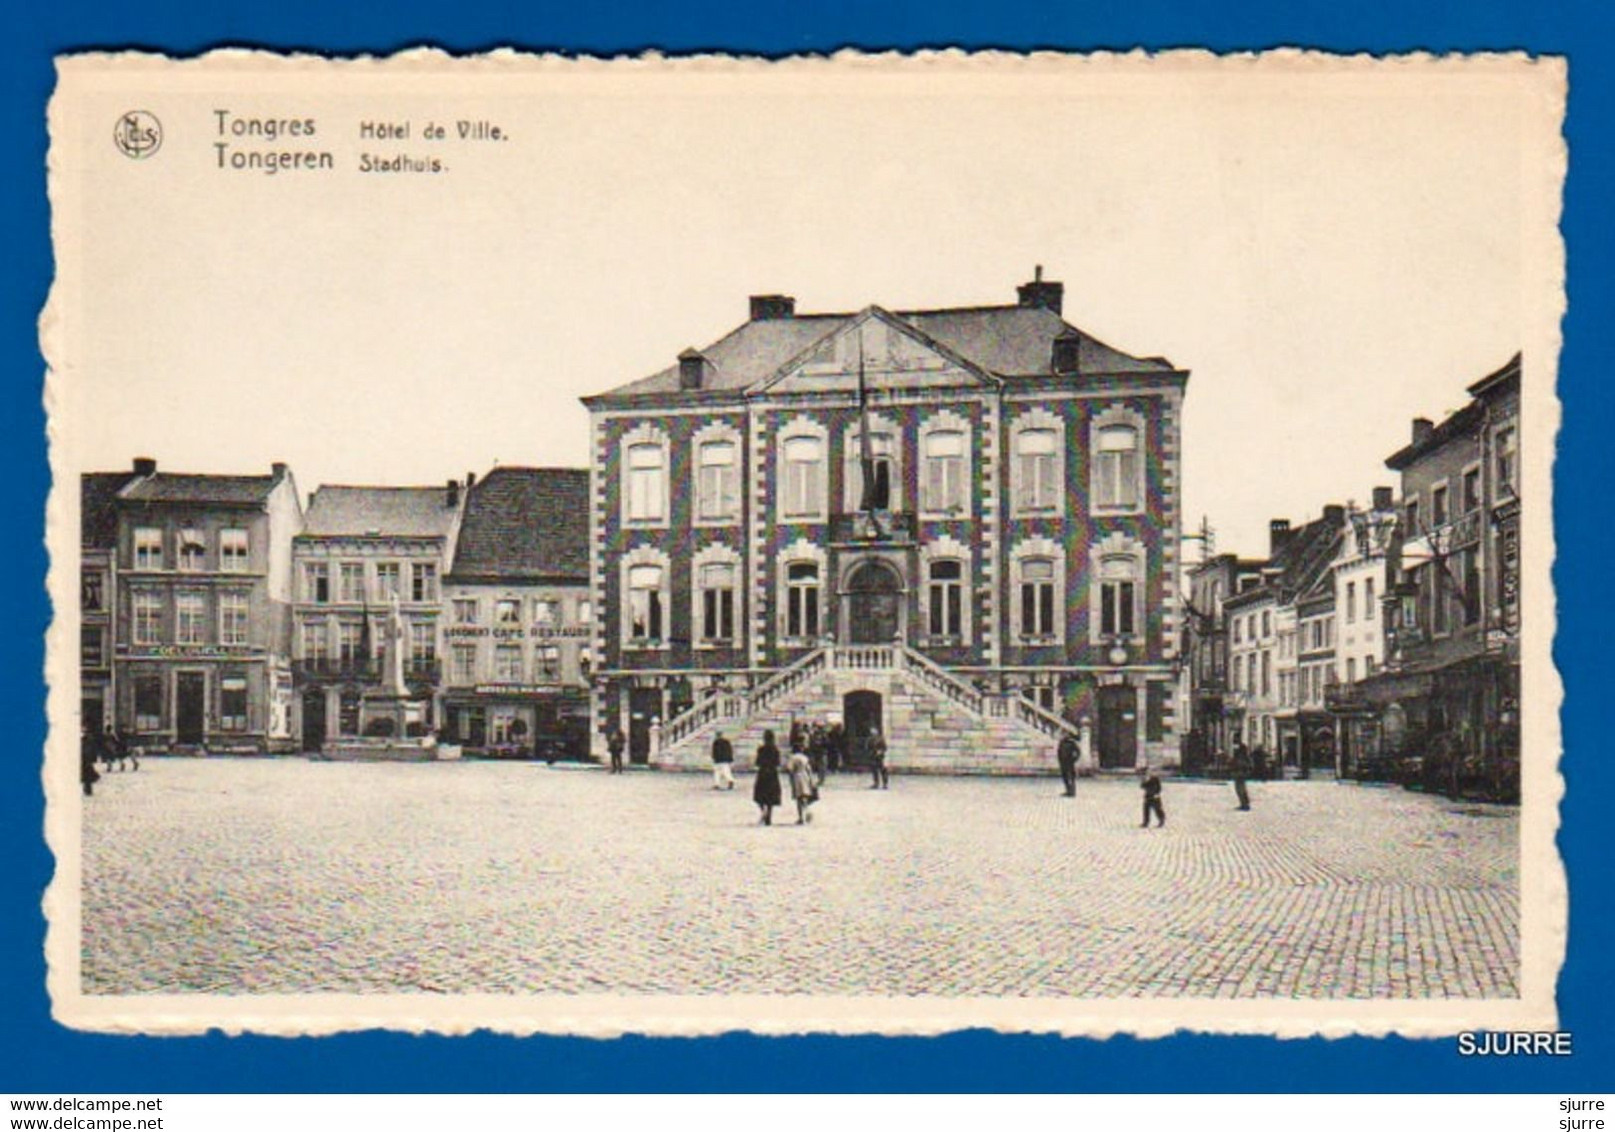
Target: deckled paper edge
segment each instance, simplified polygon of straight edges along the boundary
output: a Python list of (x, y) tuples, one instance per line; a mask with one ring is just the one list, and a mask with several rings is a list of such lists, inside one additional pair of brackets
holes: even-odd
[[(770, 1035), (817, 1033), (930, 1036), (965, 1029), (1100, 1038), (1123, 1034), (1149, 1039), (1182, 1032), (1308, 1037), (1445, 1037), (1467, 1029), (1551, 1030), (1558, 1024), (1554, 992), (1568, 937), (1568, 881), (1556, 843), (1564, 781), (1559, 767), (1562, 684), (1552, 656), (1554, 628), (1552, 493), (1553, 452), (1560, 412), (1555, 383), (1565, 301), (1565, 247), (1559, 224), (1569, 155), (1563, 134), (1568, 80), (1566, 59), (1515, 52), (1456, 55), (1345, 56), (1293, 48), (1222, 55), (1199, 49), (1091, 53), (926, 51), (911, 54), (844, 51), (779, 59), (723, 55), (603, 57), (524, 53), (508, 48), (468, 57), (422, 46), (389, 56), (338, 57), (229, 48), (180, 59), (152, 53), (82, 53), (58, 58), (58, 85), (49, 104), (48, 186), (57, 274), (39, 321), (52, 486), (47, 505), (48, 590), (55, 611), (46, 639), (49, 729), (42, 778), (46, 796), (45, 835), (58, 867), (45, 894), (47, 986), (55, 1019), (67, 1026), (110, 1033), (325, 1035), (371, 1028), (454, 1035), (485, 1031), (507, 1034), (703, 1036), (739, 1031)], [(845, 68), (853, 72), (924, 69), (1020, 74), (1100, 67), (1343, 69), (1459, 68), (1513, 73), (1523, 63), (1551, 143), (1544, 143), (1539, 177), (1525, 177), (1525, 222), (1551, 226), (1528, 233), (1522, 398), (1522, 473), (1532, 506), (1522, 513), (1522, 750), (1555, 753), (1525, 765), (1520, 830), (1521, 997), (1517, 999), (1421, 1000), (1068, 999), (744, 996), (460, 996), (439, 1000), (406, 995), (210, 996), (86, 996), (80, 991), (79, 796), (75, 758), (77, 602), (79, 492), (58, 487), (75, 473), (57, 410), (57, 390), (72, 379), (72, 359), (65, 347), (74, 269), (83, 270), (69, 219), (80, 201), (60, 164), (74, 126), (65, 109), (68, 85), (88, 74), (156, 69), (434, 74), (449, 70), (529, 75), (556, 68), (675, 73)]]

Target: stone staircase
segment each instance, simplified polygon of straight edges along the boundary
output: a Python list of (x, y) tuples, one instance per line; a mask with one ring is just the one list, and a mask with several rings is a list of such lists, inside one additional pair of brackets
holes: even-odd
[(661, 767), (703, 769), (710, 765), (710, 742), (720, 729), (734, 744), (738, 766), (748, 766), (768, 729), (784, 750), (793, 721), (822, 720), (841, 713), (845, 695), (857, 691), (876, 692), (881, 698), (889, 768), (896, 771), (1022, 774), (1051, 773), (1056, 769), (1055, 747), (1064, 733), (1082, 741), (1077, 728), (1016, 695), (985, 693), (905, 645), (829, 645), (807, 654), (748, 693), (726, 693), (707, 699), (669, 722), (651, 761)]

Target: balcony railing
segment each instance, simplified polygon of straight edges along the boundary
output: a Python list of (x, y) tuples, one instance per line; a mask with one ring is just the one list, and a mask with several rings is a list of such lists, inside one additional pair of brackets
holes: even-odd
[[(339, 679), (360, 682), (378, 682), (381, 678), (381, 666), (379, 661), (354, 658), (324, 657), (295, 659), (292, 663), (294, 675), (306, 679)], [(404, 668), (405, 682), (435, 684), (439, 682), (442, 669), (441, 661), (435, 658), (407, 661)]]

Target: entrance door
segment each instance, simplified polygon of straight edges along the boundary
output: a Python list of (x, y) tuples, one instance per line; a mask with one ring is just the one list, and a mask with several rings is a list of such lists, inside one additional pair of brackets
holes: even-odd
[(205, 674), (193, 672), (182, 672), (177, 675), (176, 692), (176, 741), (181, 744), (200, 744), (204, 739), (205, 697)]
[(1098, 748), (1100, 767), (1105, 768), (1130, 768), (1136, 765), (1137, 753), (1137, 690), (1130, 686), (1103, 686), (1098, 689)]
[(322, 750), (326, 735), (326, 699), (324, 691), (320, 689), (305, 691), (302, 700), (302, 751), (307, 752), (317, 752)]
[(648, 763), (651, 745), (650, 738), (651, 721), (659, 717), (661, 709), (661, 693), (659, 689), (633, 688), (629, 693), (630, 726), (628, 735), (630, 763), (642, 765)]
[(895, 570), (885, 563), (873, 560), (864, 563), (856, 569), (849, 580), (849, 644), (886, 644), (898, 639), (900, 629), (901, 580)]
[(843, 724), (847, 745), (845, 764), (856, 767), (868, 766), (865, 740), (877, 729), (885, 733), (882, 698), (878, 692), (863, 690), (845, 694), (843, 702)]

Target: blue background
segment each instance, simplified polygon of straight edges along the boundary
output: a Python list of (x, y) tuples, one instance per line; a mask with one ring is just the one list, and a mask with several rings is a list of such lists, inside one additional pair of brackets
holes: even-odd
[[(1608, 6), (1543, 3), (1250, 3), (1239, 7), (1144, 0), (1060, 4), (966, 3), (686, 4), (534, 4), (471, 0), (442, 4), (400, 0), (362, 12), (315, 0), (279, 0), (274, 5), (34, 2), (0, 22), (0, 200), (7, 268), (1, 275), (0, 350), (9, 378), (0, 385), (0, 420), (7, 421), (7, 483), (0, 500), (12, 548), (4, 557), (1, 707), (11, 726), (0, 760), (0, 787), (8, 801), (0, 827), (0, 1092), (694, 1090), (698, 1089), (1216, 1091), (1605, 1091), (1612, 1082), (1611, 885), (1602, 812), (1611, 797), (1610, 755), (1599, 736), (1600, 640), (1611, 640), (1610, 605), (1596, 570), (1610, 559), (1611, 342), (1611, 118), (1615, 44)], [(49, 616), (40, 533), (47, 479), (36, 320), (53, 274), (45, 190), (46, 112), (56, 52), (131, 46), (186, 54), (235, 43), (336, 53), (385, 52), (425, 41), (462, 53), (508, 44), (585, 53), (726, 50), (759, 54), (958, 45), (1022, 50), (1202, 46), (1227, 52), (1296, 44), (1350, 52), (1522, 49), (1570, 56), (1570, 174), (1565, 200), (1570, 302), (1560, 376), (1564, 418), (1556, 469), (1557, 586), (1561, 604), (1556, 653), (1565, 681), (1563, 846), (1572, 884), (1570, 952), (1558, 986), (1563, 1028), (1575, 1032), (1573, 1058), (1458, 1058), (1453, 1040), (1281, 1041), (1184, 1036), (1155, 1041), (1077, 1041), (971, 1033), (926, 1040), (725, 1037), (703, 1040), (442, 1039), (370, 1034), (311, 1040), (252, 1038), (145, 1039), (79, 1035), (52, 1023), (44, 990), (42, 892), (53, 866), (40, 837), (43, 808), (38, 759), (43, 740), (42, 636)]]

